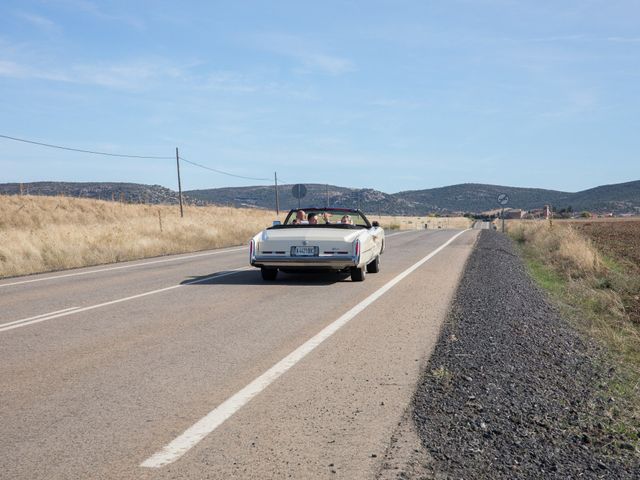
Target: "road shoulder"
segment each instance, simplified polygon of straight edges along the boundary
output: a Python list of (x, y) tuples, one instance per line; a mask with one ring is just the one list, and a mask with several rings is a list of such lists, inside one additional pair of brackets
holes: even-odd
[(637, 478), (640, 462), (636, 453), (608, 430), (610, 419), (608, 412), (616, 405), (598, 396), (598, 386), (608, 381), (608, 368), (596, 346), (583, 338), (549, 305), (545, 296), (532, 282), (508, 238), (493, 231), (483, 231), (467, 264), (450, 313), (415, 397), (414, 421), (425, 451), (423, 455), (424, 478), (620, 478)]

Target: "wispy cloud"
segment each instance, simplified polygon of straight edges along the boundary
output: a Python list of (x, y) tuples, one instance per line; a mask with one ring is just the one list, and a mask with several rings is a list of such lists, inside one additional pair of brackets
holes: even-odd
[(309, 45), (304, 39), (292, 35), (280, 34), (267, 34), (258, 36), (257, 43), (260, 48), (285, 57), (295, 60), (298, 64), (294, 70), (298, 73), (309, 73), (318, 72), (335, 76), (345, 74), (356, 70), (355, 65), (351, 60), (340, 56), (329, 54), (319, 49)]
[(37, 63), (29, 64), (6, 59), (0, 59), (0, 76), (12, 78), (53, 81), (98, 86), (107, 88), (129, 90), (141, 90), (156, 82), (160, 82), (169, 79), (183, 79), (186, 74), (184, 69), (179, 65), (174, 65), (162, 59), (146, 59), (110, 64), (73, 64), (63, 67)]
[(610, 36), (607, 37), (582, 34), (570, 34), (566, 35), (563, 35), (533, 38), (528, 42), (537, 43), (573, 42), (599, 42), (622, 43), (640, 43), (640, 37)]
[(409, 100), (393, 98), (379, 98), (369, 102), (370, 105), (375, 107), (395, 109), (410, 110), (414, 110), (421, 109), (427, 107), (427, 102), (420, 101), (416, 100)]
[(0, 60), (0, 77), (21, 78), (29, 75), (28, 71), (23, 66), (19, 65), (12, 61)]
[(48, 70), (43, 70), (24, 64), (20, 64), (10, 60), (4, 60), (0, 59), (0, 77), (27, 79), (40, 79), (67, 82), (65, 81), (71, 81), (71, 77), (68, 75), (58, 71)]
[(245, 75), (234, 72), (215, 72), (205, 76), (204, 80), (201, 82), (201, 86), (204, 88), (235, 93), (253, 93), (262, 90), (267, 89), (271, 86), (267, 84), (260, 84), (254, 81)]
[(92, 16), (98, 19), (108, 21), (113, 21), (123, 23), (137, 29), (144, 29), (146, 26), (145, 22), (140, 18), (127, 14), (107, 12), (97, 4), (89, 0), (59, 0), (61, 3), (70, 7), (76, 11), (79, 11)]
[(17, 12), (16, 15), (23, 20), (29, 23), (39, 29), (44, 31), (51, 32), (58, 32), (61, 30), (60, 26), (50, 19), (43, 16), (31, 13), (25, 12)]
[(80, 83), (90, 84), (109, 88), (131, 90), (135, 90), (142, 89), (150, 83), (166, 79), (176, 79), (182, 76), (181, 70), (177, 67), (165, 64), (164, 62), (159, 62), (144, 60), (120, 64), (84, 65), (77, 65), (72, 67), (73, 78), (77, 78)]
[(640, 43), (640, 37), (609, 37), (608, 36), (607, 41), (615, 43)]

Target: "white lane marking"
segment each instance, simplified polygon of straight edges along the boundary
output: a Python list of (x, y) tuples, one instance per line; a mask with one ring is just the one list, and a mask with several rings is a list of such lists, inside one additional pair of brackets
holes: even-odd
[(0, 325), (0, 332), (22, 327), (49, 320), (99, 308), (143, 297), (176, 289), (185, 286), (204, 282), (208, 280), (213, 280), (235, 274), (244, 271), (253, 269), (255, 267), (246, 267), (238, 269), (220, 274), (215, 274), (202, 278), (167, 287), (130, 296), (86, 307), (79, 307), (69, 311), (60, 311), (59, 313), (45, 314), (41, 316), (32, 317), (32, 319), (25, 319)]
[(229, 249), (183, 256), (150, 261), (128, 265), (117, 266), (87, 271), (64, 274), (47, 277), (24, 280), (8, 283), (0, 284), (0, 288), (10, 286), (57, 279), (82, 275), (86, 275), (108, 271), (139, 267), (155, 264), (171, 262), (201, 257), (222, 254), (244, 250), (248, 247), (238, 247), (240, 248)]
[(2, 324), (0, 324), (0, 328), (16, 324), (46, 317), (60, 313), (67, 312), (76, 309), (80, 307), (69, 307), (69, 308), (47, 313), (34, 316), (23, 319), (10, 322)]
[(278, 378), (295, 365), (318, 346), (398, 283), (446, 247), (467, 230), (463, 230), (452, 237), (442, 245), (408, 268), (377, 290), (326, 327), (313, 337), (277, 363), (264, 373), (210, 412), (162, 449), (141, 463), (140, 467), (151, 468), (160, 468), (177, 460), (257, 395), (265, 389)]

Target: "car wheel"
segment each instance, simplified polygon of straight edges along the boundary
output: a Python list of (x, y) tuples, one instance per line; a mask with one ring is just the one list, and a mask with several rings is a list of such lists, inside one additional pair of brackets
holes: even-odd
[(366, 274), (366, 267), (362, 267), (360, 268), (356, 267), (352, 267), (350, 272), (352, 281), (357, 282), (364, 281)]
[(268, 281), (273, 281), (276, 279), (278, 271), (277, 269), (270, 269), (262, 267), (261, 269), (261, 273), (263, 280)]
[(369, 263), (366, 267), (368, 273), (378, 273), (380, 270), (380, 256), (376, 256), (374, 260)]

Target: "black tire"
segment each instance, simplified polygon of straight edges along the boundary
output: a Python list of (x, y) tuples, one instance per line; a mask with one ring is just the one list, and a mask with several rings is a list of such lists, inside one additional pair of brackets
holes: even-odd
[(278, 270), (276, 269), (271, 269), (263, 267), (261, 269), (261, 273), (263, 280), (268, 281), (273, 281), (277, 278)]
[(366, 276), (366, 267), (359, 268), (355, 267), (352, 267), (350, 271), (352, 281), (357, 282), (364, 281)]
[(378, 273), (380, 270), (380, 256), (376, 256), (374, 260), (369, 263), (366, 267), (367, 272), (370, 273)]

